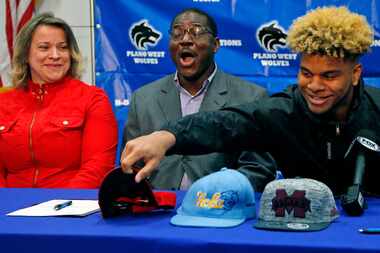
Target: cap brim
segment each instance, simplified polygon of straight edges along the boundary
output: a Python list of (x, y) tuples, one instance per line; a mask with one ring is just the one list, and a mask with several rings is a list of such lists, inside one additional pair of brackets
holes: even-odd
[(317, 231), (322, 230), (326, 228), (330, 225), (330, 222), (318, 223), (289, 223), (291, 222), (286, 223), (270, 221), (258, 220), (258, 222), (253, 226), (256, 228), (260, 229), (273, 230), (294, 231), (301, 231), (299, 232), (306, 231)]
[(228, 219), (214, 218), (202, 217), (177, 214), (171, 218), (170, 222), (172, 225), (190, 227), (217, 227), (215, 228), (222, 227), (233, 227), (237, 226), (241, 224), (246, 220), (244, 219)]

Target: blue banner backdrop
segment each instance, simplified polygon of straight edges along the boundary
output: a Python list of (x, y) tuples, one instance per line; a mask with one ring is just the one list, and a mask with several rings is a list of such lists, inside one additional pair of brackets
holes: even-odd
[(225, 71), (256, 83), (266, 88), (270, 94), (281, 90), (290, 84), (295, 83), (298, 69), (298, 57), (288, 49), (283, 42), (286, 37), (287, 31), (294, 19), (319, 6), (338, 5), (345, 5), (351, 10), (366, 16), (375, 31), (375, 42), (372, 48), (372, 53), (362, 58), (365, 78), (368, 84), (380, 87), (380, 69), (377, 61), (380, 57), (380, 4), (378, 0), (291, 0), (287, 1), (275, 0), (164, 0), (117, 0), (113, 1), (101, 0), (94, 0), (95, 25), (96, 85), (105, 89), (113, 103), (115, 113), (118, 120), (120, 139), (122, 134), (122, 129), (127, 118), (129, 100), (133, 91), (143, 85), (175, 71), (168, 50), (169, 36), (168, 32), (171, 21), (175, 14), (186, 8), (195, 7), (203, 10), (210, 14), (217, 22), (221, 47), (216, 56), (216, 61), (219, 67)]

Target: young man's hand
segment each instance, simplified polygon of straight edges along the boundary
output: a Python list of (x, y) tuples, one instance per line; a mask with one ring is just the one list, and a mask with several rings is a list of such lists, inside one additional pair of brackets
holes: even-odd
[(157, 168), (160, 162), (163, 158), (167, 150), (174, 145), (176, 140), (174, 135), (167, 131), (158, 131), (147, 135), (136, 138), (127, 142), (121, 156), (121, 167), (125, 173), (133, 173), (133, 167), (138, 161), (142, 160), (145, 164), (138, 172), (135, 178), (135, 181), (138, 182), (147, 177)]

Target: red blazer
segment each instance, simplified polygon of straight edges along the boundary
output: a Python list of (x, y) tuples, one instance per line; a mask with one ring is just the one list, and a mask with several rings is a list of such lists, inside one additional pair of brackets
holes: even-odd
[(27, 89), (20, 88), (0, 94), (0, 187), (30, 187), (53, 188), (97, 188), (106, 173), (114, 167), (117, 142), (117, 124), (108, 98), (102, 89), (88, 85), (78, 80), (67, 77), (61, 81), (40, 86), (29, 81)]

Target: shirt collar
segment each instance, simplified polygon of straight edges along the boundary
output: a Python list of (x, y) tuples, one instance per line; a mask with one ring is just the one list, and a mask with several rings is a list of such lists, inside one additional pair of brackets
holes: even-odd
[[(194, 96), (194, 97), (199, 95), (207, 90), (207, 88), (212, 81), (216, 74), (218, 68), (216, 63), (214, 63), (215, 67), (214, 70), (210, 75), (203, 83), (201, 88)], [(176, 71), (174, 77), (174, 81), (177, 88), (181, 91), (188, 93), (184, 88), (180, 85), (178, 75), (178, 71)]]

